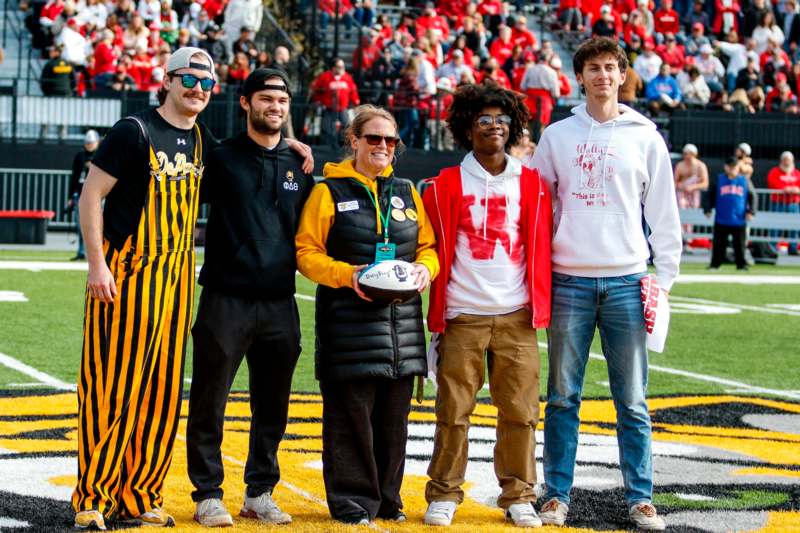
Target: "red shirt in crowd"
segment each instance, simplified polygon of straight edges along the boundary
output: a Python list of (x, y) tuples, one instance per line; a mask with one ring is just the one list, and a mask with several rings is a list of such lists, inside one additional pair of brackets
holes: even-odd
[(562, 71), (558, 71), (558, 77), (560, 88), (560, 96), (563, 98), (569, 97), (571, 94), (571, 86), (568, 78)]
[(440, 0), (437, 5), (437, 9), (440, 14), (447, 17), (456, 18), (461, 17), (465, 13), (470, 0)]
[(668, 33), (676, 34), (680, 32), (680, 18), (677, 12), (673, 9), (662, 9), (657, 10), (654, 14), (654, 32), (663, 34)]
[(520, 45), (524, 49), (529, 48), (535, 49), (537, 41), (535, 35), (530, 30), (526, 29), (520, 29), (515, 26), (512, 30), (512, 43), (515, 45)]
[[(769, 171), (767, 178), (767, 187), (770, 189), (782, 190), (788, 187), (800, 187), (800, 170), (795, 168), (790, 172), (785, 172), (778, 165)], [(793, 203), (800, 203), (800, 194), (796, 193), (785, 193), (783, 194), (772, 194), (771, 199), (772, 203), (788, 204)]]
[[(763, 72), (767, 64), (772, 61), (773, 55), (773, 51), (765, 50), (759, 57), (760, 70)], [(790, 61), (789, 57), (784, 50), (779, 48), (778, 51), (782, 61), (787, 67), (791, 66), (792, 62)]]
[(40, 18), (45, 18), (54, 21), (61, 14), (64, 9), (64, 0), (55, 0), (45, 4), (40, 14)]
[(491, 79), (503, 88), (508, 89), (512, 89), (511, 83), (508, 77), (502, 69), (498, 68), (491, 75), (487, 75), (486, 71), (479, 71), (475, 73), (475, 82), (480, 83), (487, 78)]
[(638, 7), (635, 0), (616, 0), (615, 4), (614, 9), (621, 14), (629, 14)]
[(580, 10), (582, 8), (582, 4), (581, 0), (561, 0), (558, 5), (557, 15), (560, 15), (564, 10), (569, 9), (574, 9), (576, 8)]
[(359, 48), (357, 48), (353, 51), (352, 62), (354, 68), (367, 69), (371, 69), (376, 60), (380, 57), (382, 50), (375, 42), (370, 42), (369, 44), (364, 45), (360, 48), (361, 54), (361, 61), (358, 60)]
[(730, 13), (734, 14), (733, 21), (733, 30), (739, 32), (738, 23), (738, 15), (741, 9), (739, 3), (735, 0), (729, 6), (725, 6), (722, 0), (715, 0), (715, 18), (713, 24), (713, 32), (718, 34), (722, 32), (723, 28), (724, 13)]
[(336, 96), (336, 110), (345, 110), (355, 105), (359, 105), (360, 101), (356, 85), (349, 73), (345, 72), (339, 75), (335, 74), (330, 70), (324, 72), (314, 80), (311, 86), (315, 100), (328, 109), (334, 109), (334, 93)]
[(665, 45), (661, 45), (656, 48), (656, 53), (660, 56), (664, 63), (668, 64), (671, 68), (672, 74), (674, 75), (679, 71), (683, 69), (686, 63), (685, 53), (682, 46), (674, 46), (672, 50), (668, 50)]
[(505, 42), (498, 38), (494, 40), (494, 41), (490, 47), (490, 55), (496, 59), (500, 65), (503, 65), (509, 57), (511, 57), (514, 45), (513, 38), (510, 42)]
[(128, 69), (128, 74), (136, 81), (137, 85), (140, 90), (146, 90), (151, 81), (153, 66), (153, 57), (146, 53), (144, 54), (133, 56), (131, 65)]
[(442, 40), (447, 40), (449, 36), (449, 26), (447, 21), (444, 17), (439, 15), (429, 16), (422, 15), (416, 19), (416, 23), (418, 34), (422, 35), (429, 29), (440, 32), (441, 34)]
[(118, 57), (117, 53), (113, 47), (104, 42), (99, 42), (95, 48), (94, 53), (96, 65), (96, 72), (99, 74), (115, 72), (115, 68)]
[[(318, 6), (320, 10), (324, 12), (329, 14), (330, 16), (334, 16), (336, 12), (336, 0), (318, 0)], [(354, 8), (349, 0), (339, 0), (339, 14), (341, 15), (350, 11)]]
[(500, 13), (502, 9), (502, 0), (483, 0), (479, 5), (477, 9), (478, 13), (485, 16), (488, 15), (495, 15)]
[(203, 4), (202, 2), (203, 7), (208, 14), (211, 21), (222, 14), (228, 3), (228, 0), (206, 0)]

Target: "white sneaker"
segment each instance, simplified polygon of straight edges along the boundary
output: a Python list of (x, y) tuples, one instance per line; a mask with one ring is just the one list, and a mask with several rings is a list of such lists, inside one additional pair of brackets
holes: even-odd
[(631, 506), (629, 513), (630, 519), (635, 523), (638, 528), (646, 530), (654, 530), (661, 531), (666, 529), (666, 523), (664, 519), (658, 515), (655, 507), (649, 503), (641, 503)]
[(542, 522), (537, 515), (533, 506), (530, 502), (526, 503), (511, 504), (506, 511), (506, 519), (512, 521), (516, 527), (534, 528), (542, 526)]
[(448, 501), (435, 501), (430, 503), (424, 517), (424, 523), (428, 525), (441, 526), (450, 526), (457, 506), (456, 502)]
[(550, 498), (540, 509), (538, 516), (542, 523), (548, 525), (554, 525), (561, 526), (565, 523), (569, 507), (555, 498)]
[(228, 512), (221, 499), (213, 498), (207, 498), (196, 503), (196, 512), (193, 517), (196, 522), (206, 527), (226, 527), (234, 525), (232, 517)]
[(263, 522), (273, 524), (286, 524), (291, 523), (292, 519), (290, 515), (282, 511), (273, 500), (269, 492), (266, 492), (259, 496), (254, 498), (245, 496), (244, 503), (240, 512), (240, 516), (250, 518), (255, 518)]

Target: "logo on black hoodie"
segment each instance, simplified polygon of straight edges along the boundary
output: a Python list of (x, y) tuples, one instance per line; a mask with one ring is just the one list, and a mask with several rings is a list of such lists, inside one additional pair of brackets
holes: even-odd
[(286, 180), (283, 184), (283, 188), (286, 190), (297, 191), (299, 190), (299, 184), (294, 181), (294, 177), (293, 173), (290, 169), (286, 174), (285, 179)]

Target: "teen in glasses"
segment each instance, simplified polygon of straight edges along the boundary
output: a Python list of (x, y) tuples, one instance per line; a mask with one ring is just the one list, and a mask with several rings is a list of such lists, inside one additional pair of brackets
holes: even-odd
[(500, 487), (498, 506), (504, 510), (506, 518), (521, 528), (542, 526), (532, 505), (535, 499), (535, 430), (539, 417), (539, 358), (536, 329), (547, 328), (550, 318), (550, 249), (552, 218), (549, 191), (537, 172), (525, 167), (505, 151), (522, 137), (530, 116), (520, 96), (491, 83), (463, 86), (456, 91), (447, 120), (455, 140), (469, 152), (459, 166), (443, 169), (424, 193), (424, 203), (436, 235), (441, 273), (432, 285), (427, 325), (434, 334), (431, 345), (439, 360), (435, 366), (438, 389), (435, 412), (437, 422), (425, 496), (429, 504), (424, 520), (427, 525), (450, 526), (458, 504), (463, 501), (468, 451), (469, 418), (476, 406), (476, 395), (483, 386), (487, 365), (492, 401), (498, 410), (494, 467)]
[(420, 198), (411, 182), (393, 177), (392, 163), (399, 143), (395, 118), (385, 110), (367, 104), (356, 109), (355, 117), (346, 131), (351, 157), (340, 163), (327, 163), (324, 168), (325, 180), (315, 186), (304, 208), (296, 237), (297, 265), (301, 273), (318, 284), (316, 303), (316, 372), (323, 398), (323, 474), (330, 513), (334, 519), (347, 523), (367, 524), (374, 518), (404, 521), (400, 491), (404, 469), (408, 417), (414, 377), (426, 374), (425, 343), (420, 296), (402, 304), (388, 305), (369, 301), (359, 289), (357, 277), (366, 264), (394, 258), (414, 263), (413, 273), (421, 293), (439, 271), (434, 236)]

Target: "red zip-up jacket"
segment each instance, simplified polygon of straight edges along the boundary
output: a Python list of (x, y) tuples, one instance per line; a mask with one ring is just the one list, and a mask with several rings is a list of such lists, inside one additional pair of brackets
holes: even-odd
[[(521, 203), (520, 225), (526, 253), (526, 281), (529, 291), (533, 328), (545, 328), (549, 326), (551, 310), (551, 243), (553, 227), (551, 197), (547, 186), (536, 171), (523, 167), (520, 182)], [(436, 236), (438, 256), (441, 270), (431, 285), (430, 298), (427, 320), (429, 331), (440, 333), (445, 331), (446, 294), (454, 259), (459, 217), (462, 199), (461, 168), (457, 166), (443, 169), (438, 177), (428, 180), (429, 185), (423, 195), (423, 203)]]

